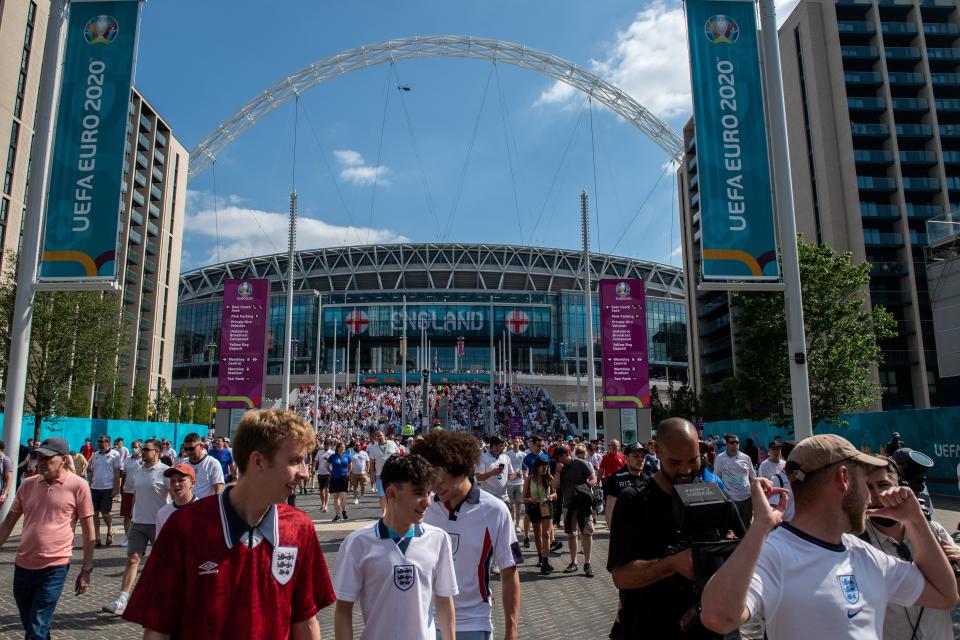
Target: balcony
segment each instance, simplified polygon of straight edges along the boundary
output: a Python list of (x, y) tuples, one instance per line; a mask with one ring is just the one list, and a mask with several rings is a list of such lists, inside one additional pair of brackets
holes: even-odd
[(691, 208), (699, 208), (700, 196), (699, 192), (692, 194), (690, 200), (690, 204)]
[(147, 137), (143, 133), (139, 133), (137, 137), (138, 146), (145, 150), (149, 150), (150, 146), (150, 143)]
[(910, 241), (912, 246), (926, 246), (928, 243), (928, 237), (926, 233), (914, 230), (910, 230), (909, 235)]
[(134, 265), (139, 264), (140, 260), (140, 256), (139, 256), (138, 252), (132, 251), (128, 249), (126, 253), (126, 259), (128, 263)]
[(936, 109), (939, 111), (948, 112), (960, 112), (960, 100), (956, 99), (937, 99), (935, 102)]
[(138, 151), (136, 157), (137, 164), (141, 167), (145, 169), (150, 165), (146, 157), (142, 153)]
[(138, 226), (142, 226), (144, 221), (141, 213), (135, 209), (131, 209), (130, 214), (131, 224), (135, 224)]
[(706, 304), (698, 310), (698, 317), (702, 318), (707, 316), (718, 309), (727, 306), (727, 298), (724, 296)]
[(146, 187), (147, 182), (145, 176), (139, 171), (134, 171), (134, 182), (141, 187)]
[(158, 226), (151, 222), (147, 222), (147, 233), (148, 237), (157, 237), (159, 233)]
[(856, 60), (869, 60), (874, 61), (879, 59), (879, 51), (877, 47), (873, 46), (842, 46), (841, 49), (842, 57), (845, 59)]
[(156, 144), (159, 147), (167, 147), (167, 137), (163, 134), (161, 132), (157, 131), (155, 138)]
[(157, 270), (156, 262), (152, 260), (148, 259), (144, 261), (144, 270), (146, 273), (155, 274)]
[(885, 138), (889, 136), (889, 127), (885, 124), (871, 124), (851, 123), (851, 129), (853, 136), (858, 137)]
[(915, 334), (915, 326), (913, 322), (908, 320), (897, 320), (897, 326), (896, 328), (898, 336), (910, 336)]
[(960, 125), (940, 125), (939, 130), (941, 138), (946, 138), (955, 139), (960, 138)]
[(897, 190), (896, 182), (893, 178), (885, 177), (861, 176), (857, 176), (857, 187), (862, 191), (892, 192)]
[(920, 48), (914, 47), (885, 47), (885, 55), (888, 60), (901, 60), (918, 61), (922, 59)]
[(150, 188), (150, 195), (151, 199), (158, 200), (162, 200), (162, 192), (157, 186), (153, 185)]
[(925, 112), (929, 110), (929, 103), (926, 99), (918, 98), (896, 98), (892, 100), (892, 106), (894, 111), (905, 112)]
[(160, 150), (155, 150), (154, 154), (154, 158), (155, 164), (164, 165), (166, 161), (166, 156)]
[(688, 160), (687, 165), (687, 170), (689, 173), (693, 173), (697, 171), (698, 163), (697, 156), (693, 156)]
[(878, 114), (883, 112), (886, 108), (885, 102), (882, 98), (862, 97), (856, 98), (848, 98), (847, 101), (849, 110), (853, 112)]
[(940, 191), (940, 183), (937, 178), (911, 177), (904, 177), (902, 181), (903, 185), (905, 191), (916, 192), (935, 193)]
[(897, 278), (906, 276), (907, 272), (906, 268), (898, 262), (892, 261), (870, 261), (870, 273), (871, 277), (880, 278)]
[(950, 36), (955, 38), (960, 36), (960, 26), (950, 23), (925, 23), (923, 27), (924, 33), (927, 35), (937, 35)]
[(152, 132), (153, 128), (152, 122), (143, 114), (141, 114), (139, 121), (142, 129), (147, 132)]
[(855, 6), (868, 7), (872, 5), (872, 0), (836, 0), (835, 4), (838, 6)]
[(151, 218), (159, 219), (161, 216), (161, 212), (158, 206), (152, 203), (148, 207), (149, 214)]
[(862, 218), (867, 218), (875, 220), (894, 220), (899, 219), (900, 215), (897, 205), (886, 205), (871, 203), (860, 203), (860, 210)]
[(960, 191), (960, 178), (956, 177), (947, 177), (947, 187), (950, 192), (955, 192)]
[(908, 293), (901, 291), (875, 291), (871, 290), (870, 294), (872, 306), (881, 305), (887, 307), (905, 306), (911, 304), (911, 299)]
[(701, 355), (708, 356), (722, 351), (731, 349), (731, 342), (728, 336), (704, 345)]
[(163, 172), (155, 165), (151, 170), (152, 176), (155, 182), (162, 183), (165, 177)]
[(887, 232), (882, 232), (872, 229), (863, 229), (864, 241), (865, 246), (878, 247), (903, 247), (904, 245), (901, 233)]
[(921, 124), (903, 124), (899, 125), (896, 125), (896, 133), (899, 138), (904, 138), (927, 139), (933, 137), (932, 129), (929, 125)]
[(917, 27), (914, 23), (900, 22), (883, 22), (881, 25), (881, 32), (885, 35), (907, 35), (912, 36), (918, 33)]
[(903, 165), (920, 166), (932, 166), (936, 164), (936, 157), (933, 152), (925, 151), (900, 151), (899, 154), (900, 163)]
[(867, 21), (838, 21), (838, 30), (840, 34), (857, 34), (870, 35), (875, 33), (875, 27), (873, 22)]
[(129, 239), (130, 243), (138, 245), (142, 244), (142, 236), (136, 231), (130, 228), (129, 233)]
[(849, 71), (844, 73), (844, 79), (846, 84), (851, 85), (876, 87), (882, 85), (882, 75), (878, 72), (857, 72)]
[(158, 251), (158, 243), (155, 241), (149, 240), (146, 244), (146, 251), (148, 255), (156, 256)]
[(145, 312), (149, 312), (153, 310), (153, 303), (148, 298), (144, 297), (141, 301), (141, 310)]
[(136, 294), (133, 290), (129, 289), (125, 289), (123, 293), (123, 302), (126, 304), (135, 304), (136, 300)]
[(133, 200), (136, 205), (142, 206), (145, 204), (145, 200), (142, 194), (138, 191), (134, 191), (132, 195)]
[(718, 330), (730, 326), (730, 319), (729, 315), (725, 315), (701, 327), (699, 331), (699, 336), (702, 337), (706, 336)]
[(928, 58), (931, 60), (940, 60), (956, 62), (960, 60), (960, 49), (954, 48), (927, 48)]
[[(935, 205), (907, 204), (906, 206), (908, 218), (918, 220), (926, 220), (942, 214), (943, 210), (941, 206)], [(950, 179), (948, 177), (948, 185)]]
[(706, 365), (703, 369), (705, 374), (710, 375), (724, 371), (732, 370), (732, 358), (726, 358), (717, 362)]
[(142, 285), (143, 291), (150, 293), (154, 292), (156, 287), (155, 283), (149, 279), (144, 279)]
[(925, 81), (923, 75), (919, 73), (909, 72), (891, 72), (888, 76), (891, 85), (907, 87), (920, 87), (924, 85)]
[(931, 79), (933, 84), (936, 85), (948, 87), (956, 87), (960, 86), (960, 74), (952, 73), (931, 73)]
[(689, 183), (689, 188), (694, 189), (692, 188), (697, 188), (697, 187), (699, 183), (699, 174), (695, 174), (690, 178)]
[(145, 317), (141, 317), (140, 322), (140, 330), (143, 332), (149, 332), (152, 328), (152, 322), (149, 318)]
[(893, 163), (893, 157), (891, 152), (886, 150), (853, 150), (854, 159), (857, 164), (864, 164), (881, 165), (885, 166)]
[(892, 350), (884, 350), (882, 353), (883, 358), (882, 365), (891, 366), (909, 366), (917, 363), (917, 358), (914, 352), (901, 349), (894, 349)]

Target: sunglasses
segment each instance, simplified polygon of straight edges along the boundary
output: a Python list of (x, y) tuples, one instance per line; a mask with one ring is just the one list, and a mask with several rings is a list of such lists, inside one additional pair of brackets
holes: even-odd
[(144, 447), (143, 446), (142, 451), (154, 451), (152, 452), (160, 451), (156, 448), (150, 447)]
[(904, 543), (900, 543), (895, 546), (896, 554), (903, 560), (909, 562), (913, 562), (913, 556), (911, 551), (909, 547)]

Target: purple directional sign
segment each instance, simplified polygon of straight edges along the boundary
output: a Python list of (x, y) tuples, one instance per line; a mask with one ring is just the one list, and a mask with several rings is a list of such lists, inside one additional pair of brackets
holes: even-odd
[(601, 318), (604, 408), (649, 408), (650, 399), (645, 294), (643, 280), (602, 279), (600, 283), (600, 314)]
[(217, 401), (217, 408), (235, 408), (252, 409), (261, 407), (264, 382), (266, 342), (266, 333), (269, 315), (270, 281), (263, 279), (226, 280), (224, 286), (224, 299), (222, 313)]

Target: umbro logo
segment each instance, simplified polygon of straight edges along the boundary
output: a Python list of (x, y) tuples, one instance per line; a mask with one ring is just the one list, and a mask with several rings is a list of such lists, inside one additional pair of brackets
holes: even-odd
[(205, 575), (214, 574), (218, 573), (218, 564), (210, 561), (207, 561), (198, 567), (200, 571), (198, 575)]

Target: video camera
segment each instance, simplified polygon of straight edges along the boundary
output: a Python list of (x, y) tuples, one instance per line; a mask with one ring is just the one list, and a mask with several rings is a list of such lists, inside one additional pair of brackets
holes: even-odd
[(926, 475), (929, 469), (934, 466), (933, 460), (924, 453), (905, 447), (901, 447), (892, 454), (891, 458), (898, 468), (901, 486), (908, 486), (916, 496), (927, 519), (930, 520), (932, 516), (932, 505), (926, 483)]

